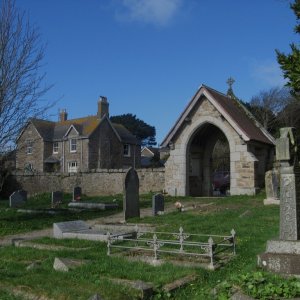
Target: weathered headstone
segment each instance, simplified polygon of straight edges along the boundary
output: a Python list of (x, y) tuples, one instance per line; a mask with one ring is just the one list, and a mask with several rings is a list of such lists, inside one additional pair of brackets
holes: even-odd
[(86, 260), (72, 259), (65, 258), (61, 258), (55, 257), (53, 267), (56, 271), (60, 271), (67, 272), (71, 269), (82, 266), (83, 265), (88, 263), (90, 261)]
[(95, 294), (88, 299), (89, 300), (104, 300), (99, 294)]
[(280, 177), (279, 170), (275, 168), (273, 168), (273, 169), (266, 172), (265, 175), (265, 185), (266, 195), (266, 199), (264, 199), (264, 203), (265, 205), (269, 205), (273, 204), (278, 205), (280, 204)]
[(63, 193), (60, 191), (54, 191), (56, 192), (52, 192), (52, 198), (51, 205), (52, 203), (52, 208), (57, 208), (63, 201)]
[(282, 128), (280, 131), (280, 137), (276, 142), (276, 158), (280, 163), (280, 240), (268, 240), (267, 245), (266, 252), (258, 256), (258, 264), (262, 267), (270, 271), (286, 274), (300, 275), (300, 170), (297, 155), (297, 146), (294, 128)]
[(9, 200), (9, 206), (13, 208), (22, 206), (23, 205), (24, 205), (27, 200), (27, 191), (21, 190), (17, 190), (19, 191), (16, 191), (12, 194), (10, 195)]
[(154, 194), (152, 198), (152, 208), (153, 216), (157, 215), (160, 212), (164, 212), (164, 196), (161, 194)]
[(82, 190), (81, 187), (77, 186), (75, 188), (74, 186), (73, 193), (73, 197), (72, 201), (80, 201), (81, 199), (82, 194)]
[(123, 209), (125, 221), (129, 218), (136, 217), (140, 217), (139, 198), (139, 179), (136, 170), (132, 168), (130, 168), (127, 172), (125, 177), (124, 186), (124, 187)]

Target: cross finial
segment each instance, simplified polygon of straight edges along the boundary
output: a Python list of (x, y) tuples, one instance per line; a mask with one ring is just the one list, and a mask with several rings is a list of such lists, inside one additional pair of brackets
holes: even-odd
[(229, 85), (229, 89), (232, 89), (232, 85), (234, 84), (235, 80), (231, 77), (229, 77), (226, 83)]
[(235, 80), (231, 77), (230, 76), (226, 82), (229, 86), (228, 90), (227, 91), (227, 95), (231, 98), (236, 98), (233, 91), (232, 86), (234, 84)]

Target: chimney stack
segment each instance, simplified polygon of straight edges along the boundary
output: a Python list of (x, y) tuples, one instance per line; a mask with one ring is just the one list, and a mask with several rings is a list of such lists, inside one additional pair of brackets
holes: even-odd
[(107, 102), (107, 98), (103, 96), (100, 96), (98, 102), (98, 110), (97, 114), (98, 118), (102, 119), (104, 116), (105, 114), (108, 118), (109, 116), (109, 103)]
[(62, 122), (67, 121), (67, 117), (68, 115), (66, 109), (61, 109), (59, 112), (59, 121)]

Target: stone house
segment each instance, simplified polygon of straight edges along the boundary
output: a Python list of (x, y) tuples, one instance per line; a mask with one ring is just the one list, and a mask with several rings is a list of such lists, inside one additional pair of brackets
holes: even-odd
[(163, 141), (161, 147), (169, 149), (169, 157), (165, 165), (165, 189), (169, 194), (183, 196), (187, 195), (198, 196), (209, 196), (214, 195), (214, 190), (216, 175), (229, 174), (228, 183), (228, 192), (233, 195), (246, 194), (255, 194), (260, 187), (264, 186), (264, 176), (266, 171), (272, 168), (274, 156), (274, 138), (257, 122), (253, 116), (236, 98), (219, 92), (203, 84), (195, 94)]
[(112, 123), (109, 119), (109, 105), (105, 97), (100, 97), (98, 104), (98, 110), (97, 115), (68, 120), (66, 110), (61, 110), (58, 122), (36, 119), (30, 119), (20, 134), (17, 140), (16, 167), (17, 170), (25, 170), (37, 172), (67, 172), (71, 173), (78, 172), (86, 172), (97, 169), (118, 169), (133, 166), (137, 168), (140, 167), (141, 148), (140, 143), (123, 125)]

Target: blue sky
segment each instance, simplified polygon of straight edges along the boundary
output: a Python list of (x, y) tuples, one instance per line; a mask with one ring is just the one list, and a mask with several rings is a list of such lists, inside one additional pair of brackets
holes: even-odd
[(236, 81), (233, 88), (236, 95), (247, 102), (262, 90), (284, 84), (281, 72), (276, 61), (275, 48), (288, 53), (290, 42), (298, 42), (298, 36), (292, 31), (296, 21), (288, 0), (106, 0), (16, 0), (17, 5), (28, 13), (31, 22), (38, 27), (42, 41), (47, 44), (45, 59), (46, 82), (55, 85), (46, 96), (47, 100), (59, 100), (51, 112), (53, 121), (57, 119), (58, 108), (66, 108), (70, 118), (95, 114), (97, 109), (97, 100), (100, 95), (106, 96), (110, 104), (110, 115), (132, 113), (149, 124), (156, 127), (158, 143), (160, 143), (198, 88), (203, 83), (223, 92), (227, 91), (226, 81), (231, 75)]

